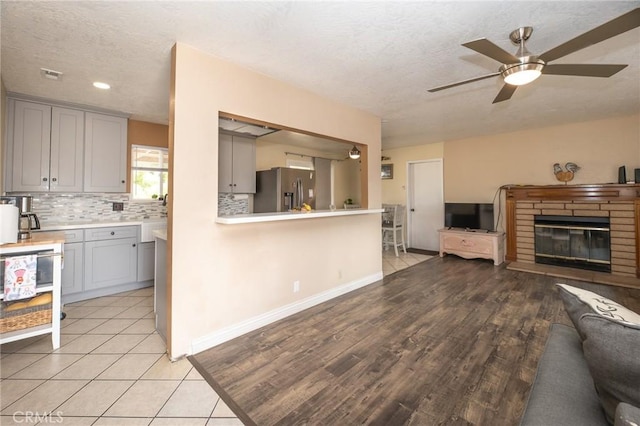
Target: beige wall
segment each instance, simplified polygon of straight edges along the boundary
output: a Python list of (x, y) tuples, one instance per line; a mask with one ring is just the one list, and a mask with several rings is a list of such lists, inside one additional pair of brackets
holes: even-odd
[[(172, 114), (170, 118), (172, 169), (169, 233), (172, 264), (170, 270), (172, 315), (170, 353), (173, 357), (190, 352), (194, 339), (203, 339), (241, 323), (326, 291), (381, 273), (379, 215), (368, 215), (237, 225), (223, 225), (215, 223), (217, 212), (218, 113), (222, 111), (368, 145), (368, 206), (380, 207), (380, 129), (379, 118), (331, 101), (207, 55), (179, 42), (175, 48), (174, 80), (172, 84)], [(300, 280), (301, 292), (292, 293), (294, 280)]]
[(390, 157), (390, 160), (384, 160), (381, 164), (393, 164), (394, 174), (393, 179), (387, 179), (381, 180), (382, 196), (382, 202), (392, 204), (407, 204), (407, 194), (406, 189), (407, 183), (407, 173), (408, 163), (412, 161), (428, 160), (439, 158), (443, 158), (443, 143), (430, 144), (403, 148), (391, 149), (382, 151), (382, 156)]
[(532, 184), (551, 185), (560, 184), (553, 173), (553, 163), (574, 162), (583, 168), (577, 172), (572, 184), (616, 183), (618, 166), (627, 165), (627, 179), (633, 179), (633, 168), (640, 168), (640, 114), (633, 115), (588, 122), (576, 123), (524, 131), (444, 142), (444, 173), (445, 201), (458, 202), (490, 202), (500, 186), (508, 184)]
[(134, 120), (128, 120), (128, 140), (129, 148), (133, 145), (141, 145), (159, 147), (168, 148), (168, 126), (160, 124), (153, 123)]

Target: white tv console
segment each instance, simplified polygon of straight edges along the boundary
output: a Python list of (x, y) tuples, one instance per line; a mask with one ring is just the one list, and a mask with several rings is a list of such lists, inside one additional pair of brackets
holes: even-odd
[(440, 240), (440, 247), (439, 254), (441, 258), (447, 253), (454, 254), (466, 259), (478, 258), (491, 259), (496, 266), (502, 264), (505, 259), (505, 236), (504, 232), (497, 232), (477, 230), (468, 230), (457, 228), (445, 228), (439, 230)]

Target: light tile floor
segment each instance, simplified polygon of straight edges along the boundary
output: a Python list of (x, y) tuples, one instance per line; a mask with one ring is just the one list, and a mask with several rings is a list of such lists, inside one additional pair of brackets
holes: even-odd
[[(243, 425), (185, 358), (173, 363), (166, 356), (164, 343), (155, 330), (153, 307), (153, 287), (66, 305), (64, 309), (68, 317), (61, 323), (61, 348), (52, 351), (50, 335), (40, 336), (0, 345), (0, 425), (27, 424), (102, 425), (232, 426)], [(433, 257), (401, 252), (397, 258), (393, 250), (383, 250), (383, 275), (387, 275)]]
[(398, 253), (399, 255), (397, 258), (393, 249), (389, 248), (388, 250), (382, 250), (382, 261), (383, 275), (385, 276), (427, 260), (434, 256), (412, 253), (404, 253), (400, 249)]
[(243, 425), (186, 359), (171, 363), (165, 353), (164, 343), (155, 331), (153, 308), (153, 287), (71, 304), (64, 307), (67, 317), (61, 324), (61, 348), (52, 351), (50, 334), (0, 345), (0, 425), (27, 424), (99, 425), (172, 425), (228, 426)]

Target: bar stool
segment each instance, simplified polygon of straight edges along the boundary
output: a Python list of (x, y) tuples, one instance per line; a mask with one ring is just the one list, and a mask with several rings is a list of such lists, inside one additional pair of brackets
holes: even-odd
[[(404, 237), (404, 225), (406, 208), (402, 205), (383, 205), (385, 212), (383, 213), (382, 230), (382, 240), (385, 251), (389, 245), (393, 245), (396, 257), (398, 257), (398, 247), (402, 247), (404, 253), (406, 253), (406, 249)], [(387, 208), (390, 211), (387, 213)]]

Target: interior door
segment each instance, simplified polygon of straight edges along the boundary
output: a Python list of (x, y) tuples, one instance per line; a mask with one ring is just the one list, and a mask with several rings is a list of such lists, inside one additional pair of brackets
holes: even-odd
[(442, 159), (437, 159), (408, 163), (408, 189), (407, 193), (408, 199), (407, 203), (408, 209), (408, 245), (412, 248), (434, 251), (439, 251), (439, 236), (437, 231), (443, 227), (444, 221), (443, 176), (443, 166)]

